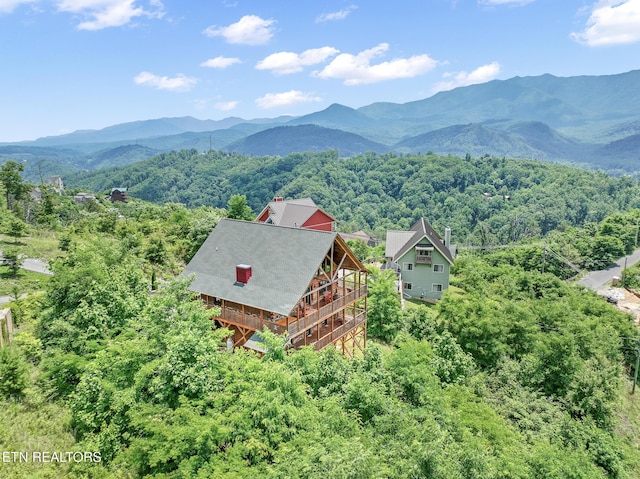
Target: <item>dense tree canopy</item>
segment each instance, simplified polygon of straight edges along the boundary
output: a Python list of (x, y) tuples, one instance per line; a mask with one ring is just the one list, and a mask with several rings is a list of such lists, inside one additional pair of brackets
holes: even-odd
[[(19, 328), (13, 345), (0, 353), (0, 442), (3, 450), (41, 450), (43, 444), (61, 451), (99, 451), (101, 463), (2, 463), (2, 477), (201, 478), (488, 478), (630, 478), (640, 475), (640, 465), (634, 445), (634, 418), (625, 417), (619, 398), (625, 391), (633, 358), (620, 339), (639, 335), (632, 319), (596, 295), (563, 281), (574, 273), (565, 260), (584, 269), (636, 247), (638, 234), (635, 185), (601, 175), (488, 158), (464, 160), (423, 155), (408, 157), (365, 155), (348, 160), (329, 153), (250, 160), (265, 169), (265, 182), (255, 184), (266, 195), (270, 166), (289, 179), (276, 190), (311, 196), (348, 225), (408, 227), (416, 214), (454, 225), (485, 245), (497, 241), (521, 241), (512, 248), (461, 251), (452, 270), (451, 287), (436, 306), (407, 302), (401, 310), (392, 274), (373, 269), (370, 275), (367, 349), (361, 357), (347, 359), (331, 348), (286, 350), (287, 338), (263, 332), (269, 352), (262, 358), (243, 350), (228, 351), (224, 340), (230, 332), (212, 327), (216, 309), (208, 310), (187, 291), (190, 278), (175, 277), (226, 211), (209, 205), (190, 209), (179, 203), (150, 204), (136, 199), (116, 207), (101, 200), (78, 205), (68, 196), (53, 197), (47, 208), (31, 205), (30, 228), (58, 236), (60, 245), (45, 292), (14, 302)], [(554, 204), (583, 196), (587, 208), (563, 213)], [(230, 191), (246, 191), (247, 204), (259, 209), (254, 191), (234, 187)], [(206, 159), (234, 162), (243, 158), (212, 153)], [(184, 151), (161, 158), (189, 160), (195, 154)], [(223, 206), (230, 196), (222, 182), (216, 184)], [(333, 189), (345, 188), (346, 201), (333, 199)], [(360, 257), (378, 254), (361, 244)], [(545, 232), (545, 245), (530, 239)]]
[(290, 198), (309, 197), (338, 220), (340, 228), (346, 231), (367, 230), (376, 232), (381, 239), (386, 229), (407, 228), (420, 217), (426, 217), (440, 232), (450, 225), (454, 241), (460, 244), (487, 244), (504, 243), (540, 236), (566, 226), (581, 226), (588, 222), (598, 222), (611, 213), (640, 207), (640, 195), (636, 180), (626, 177), (617, 179), (602, 173), (531, 161), (489, 157), (473, 158), (442, 157), (434, 154), (398, 155), (394, 153), (357, 155), (351, 158), (340, 158), (335, 151), (290, 154), (285, 157), (251, 157), (234, 153), (217, 152), (199, 153), (194, 149), (158, 155), (151, 159), (120, 169), (80, 174), (67, 179), (68, 184), (88, 187), (97, 191), (109, 189), (113, 184), (129, 184), (131, 196), (155, 202), (179, 202), (191, 206), (225, 207), (231, 196), (240, 192), (246, 195), (248, 207), (259, 212), (275, 195)]

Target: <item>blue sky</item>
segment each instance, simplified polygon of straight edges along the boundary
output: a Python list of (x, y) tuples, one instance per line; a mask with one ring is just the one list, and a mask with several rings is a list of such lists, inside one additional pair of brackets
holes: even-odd
[(203, 119), (220, 119), (235, 115), (246, 119), (307, 114), (337, 103), (356, 108), (380, 101), (402, 103), (428, 97), (442, 90), (499, 79), (548, 73), (558, 76), (617, 74), (640, 68), (640, 0), (421, 0), (369, 1), (185, 0), (0, 0), (0, 142), (25, 140), (83, 129), (97, 129), (129, 121), (188, 115)]

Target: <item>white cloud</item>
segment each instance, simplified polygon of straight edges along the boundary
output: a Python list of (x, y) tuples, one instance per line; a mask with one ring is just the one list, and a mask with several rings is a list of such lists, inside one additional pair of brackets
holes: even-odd
[(32, 3), (37, 0), (0, 0), (0, 14), (13, 12), (19, 5), (24, 4)]
[(180, 73), (175, 77), (171, 78), (164, 76), (158, 76), (148, 72), (142, 72), (135, 77), (134, 78), (134, 82), (138, 85), (149, 86), (161, 90), (166, 90), (170, 91), (183, 92), (191, 90), (193, 86), (197, 83), (197, 79), (186, 76)]
[(310, 49), (298, 54), (291, 52), (278, 52), (268, 56), (256, 64), (256, 69), (263, 70), (272, 70), (273, 73), (280, 75), (295, 73), (301, 71), (303, 67), (318, 64), (339, 53), (337, 49), (328, 46), (315, 49)]
[(233, 44), (260, 45), (268, 42), (273, 37), (273, 25), (276, 20), (267, 20), (255, 15), (245, 15), (237, 22), (224, 27), (210, 26), (202, 32), (209, 37), (218, 36), (224, 37), (227, 42)]
[(77, 28), (81, 30), (98, 30), (110, 27), (115, 27), (125, 25), (131, 22), (135, 17), (161, 18), (164, 14), (164, 6), (159, 0), (152, 0), (148, 1), (148, 9), (138, 5), (135, 0), (61, 0), (57, 2), (57, 7), (59, 11), (78, 14), (83, 16), (88, 19), (78, 24)]
[(203, 67), (224, 69), (234, 64), (242, 63), (241, 59), (235, 58), (218, 56), (214, 58), (206, 60), (199, 65)]
[(478, 3), (482, 5), (524, 5), (531, 3), (536, 0), (478, 0)]
[(328, 21), (343, 20), (353, 11), (358, 8), (356, 5), (351, 5), (347, 8), (336, 12), (324, 13), (320, 15), (316, 18), (316, 23)]
[(578, 42), (591, 46), (601, 46), (636, 43), (640, 41), (640, 0), (602, 0), (594, 5), (584, 31), (571, 33), (571, 38)]
[(235, 109), (239, 103), (238, 101), (228, 101), (226, 102), (219, 102), (214, 105), (216, 109), (223, 111), (229, 111)]
[(390, 46), (386, 43), (381, 43), (375, 47), (361, 52), (356, 55), (343, 53), (334, 58), (323, 70), (313, 73), (318, 77), (327, 79), (331, 78), (344, 79), (344, 85), (355, 85), (372, 83), (389, 80), (414, 77), (424, 73), (434, 68), (437, 62), (425, 54), (413, 56), (408, 58), (398, 58), (371, 66), (371, 60), (387, 51)]
[(437, 91), (444, 91), (453, 89), (459, 87), (486, 82), (495, 79), (501, 71), (501, 65), (497, 62), (492, 62), (492, 63), (478, 67), (470, 73), (463, 71), (454, 74), (450, 73), (445, 74), (444, 77), (449, 79), (435, 85), (434, 90)]
[(291, 90), (287, 92), (277, 93), (269, 93), (255, 100), (256, 105), (261, 108), (266, 109), (285, 107), (300, 103), (315, 102), (321, 101), (322, 99), (310, 93), (306, 93), (296, 90)]

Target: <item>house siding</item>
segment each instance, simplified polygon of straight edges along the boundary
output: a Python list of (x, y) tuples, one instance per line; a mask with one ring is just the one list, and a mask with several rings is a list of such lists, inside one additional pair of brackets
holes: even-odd
[[(421, 299), (441, 299), (442, 292), (434, 292), (432, 284), (441, 284), (444, 292), (449, 286), (450, 264), (444, 256), (435, 248), (432, 252), (432, 265), (416, 264), (415, 246), (404, 255), (398, 259), (397, 263), (401, 268), (401, 277), (403, 283), (412, 283), (412, 289), (402, 291), (406, 297)], [(437, 264), (443, 266), (443, 272), (433, 272), (433, 265)], [(413, 270), (407, 270), (404, 267), (405, 263), (409, 263), (413, 264)]]
[(301, 227), (322, 231), (333, 231), (333, 225), (335, 220), (330, 217), (322, 212), (323, 211), (317, 210)]

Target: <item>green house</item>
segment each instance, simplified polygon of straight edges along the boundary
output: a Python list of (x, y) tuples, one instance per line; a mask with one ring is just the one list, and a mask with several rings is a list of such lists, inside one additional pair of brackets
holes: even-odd
[(428, 301), (434, 301), (442, 298), (442, 292), (449, 287), (450, 268), (453, 264), (454, 260), (450, 243), (450, 230), (446, 228), (444, 241), (425, 219), (421, 218), (409, 231), (388, 231), (386, 238), (386, 267), (394, 270), (398, 276), (399, 289), (406, 299), (420, 299)]

